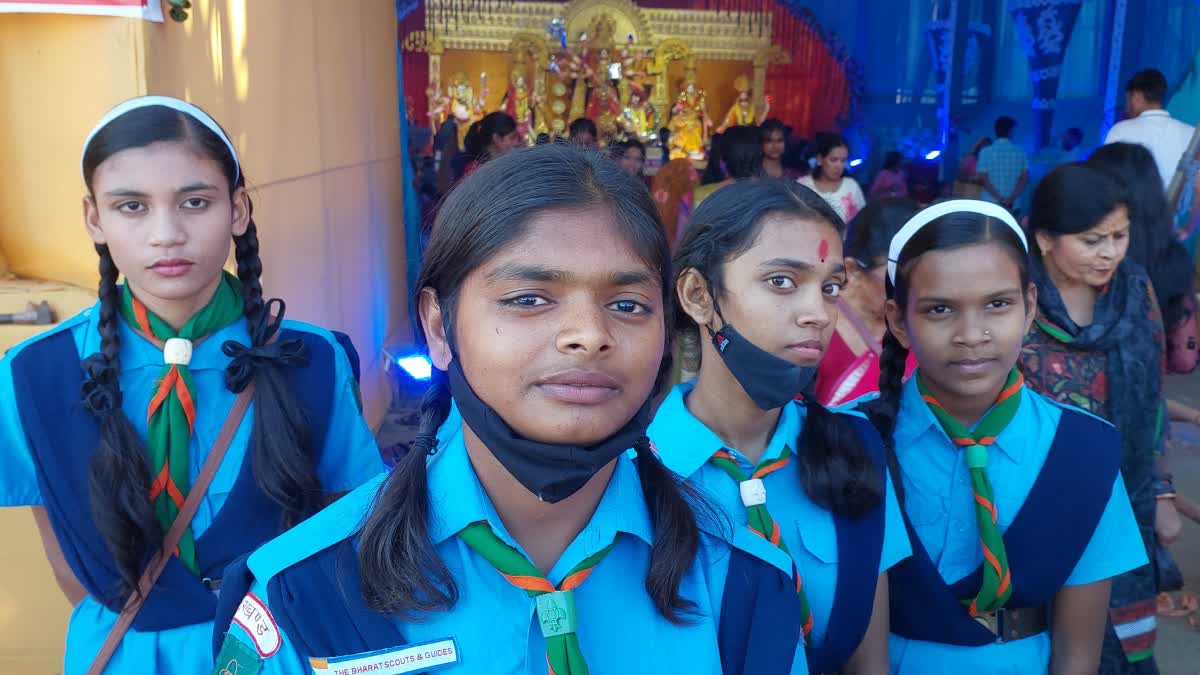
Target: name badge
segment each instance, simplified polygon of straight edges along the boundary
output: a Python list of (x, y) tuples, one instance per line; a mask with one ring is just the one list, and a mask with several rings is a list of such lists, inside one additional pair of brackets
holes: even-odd
[(396, 675), (418, 671), (436, 670), (455, 665), (460, 662), (460, 652), (453, 637), (370, 652), (324, 659), (309, 659), (314, 675), (357, 675), (370, 673), (382, 675)]

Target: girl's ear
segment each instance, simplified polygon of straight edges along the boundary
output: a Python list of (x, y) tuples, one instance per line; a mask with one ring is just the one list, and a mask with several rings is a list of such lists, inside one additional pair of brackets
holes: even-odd
[(709, 292), (708, 284), (699, 271), (694, 268), (689, 268), (676, 280), (676, 291), (680, 308), (699, 326), (706, 326), (711, 324), (715, 313), (713, 300)]
[(1025, 333), (1029, 332), (1036, 317), (1038, 308), (1037, 303), (1038, 299), (1037, 286), (1033, 283), (1029, 283), (1025, 295)]
[(911, 342), (909, 337), (904, 319), (903, 312), (894, 299), (890, 299), (886, 302), (885, 309), (885, 314), (889, 330), (906, 350), (911, 350)]
[(232, 204), (232, 235), (239, 237), (243, 235), (247, 232), (251, 216), (250, 202), (248, 194), (244, 186), (235, 189), (231, 196)]
[(430, 359), (433, 365), (441, 371), (447, 371), (452, 356), (443, 322), (442, 309), (436, 293), (431, 287), (424, 287), (419, 294), (418, 309), (421, 325), (427, 345)]
[(107, 241), (99, 220), (99, 209), (93, 197), (89, 195), (83, 197), (82, 202), (83, 217), (86, 231), (95, 244), (100, 245), (105, 245)]

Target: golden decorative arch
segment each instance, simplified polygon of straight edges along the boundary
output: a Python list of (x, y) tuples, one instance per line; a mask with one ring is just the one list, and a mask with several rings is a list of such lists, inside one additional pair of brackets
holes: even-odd
[(530, 32), (519, 32), (512, 37), (509, 49), (512, 59), (514, 73), (527, 66), (531, 66), (531, 71), (527, 71), (527, 76), (534, 85), (534, 92), (540, 100), (545, 100), (546, 90), (545, 70), (549, 61), (549, 49), (544, 36)]
[(791, 64), (791, 58), (789, 54), (778, 46), (773, 45), (756, 51), (752, 60), (754, 71), (754, 82), (752, 100), (756, 110), (761, 111), (765, 109), (765, 81), (767, 66), (775, 64)]
[(681, 60), (695, 64), (690, 46), (681, 39), (670, 38), (662, 41), (655, 46), (655, 60), (653, 72), (656, 76), (656, 82), (652, 94), (652, 103), (658, 111), (670, 110), (670, 84), (668, 80), (668, 71), (671, 62)]
[(402, 46), (404, 50), (412, 52), (423, 52), (429, 54), (428, 77), (430, 87), (435, 91), (440, 91), (441, 87), (440, 79), (441, 67), (440, 59), (444, 51), (444, 47), (440, 39), (429, 31), (421, 30), (409, 33), (404, 39)]
[(591, 30), (599, 20), (606, 31), (611, 31), (609, 35), (600, 37), (613, 42), (605, 45), (597, 44), (597, 49), (601, 46), (613, 47), (615, 43), (624, 43), (627, 34), (632, 34), (637, 45), (651, 45), (654, 38), (645, 15), (633, 0), (572, 0), (563, 7), (562, 13), (571, 42), (577, 40), (580, 33)]

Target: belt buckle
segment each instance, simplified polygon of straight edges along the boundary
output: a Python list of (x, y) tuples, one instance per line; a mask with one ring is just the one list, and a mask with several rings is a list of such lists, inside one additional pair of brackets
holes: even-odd
[(1005, 607), (994, 611), (979, 614), (974, 617), (977, 622), (991, 632), (996, 636), (995, 644), (1005, 644), (1004, 634), (1005, 624)]

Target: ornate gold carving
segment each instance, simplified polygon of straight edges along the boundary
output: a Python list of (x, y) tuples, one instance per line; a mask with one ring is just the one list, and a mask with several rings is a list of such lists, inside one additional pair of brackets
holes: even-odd
[(437, 22), (438, 17), (452, 15), (451, 0), (426, 0), (426, 31), (437, 36), (445, 49), (508, 51), (514, 34), (526, 32), (543, 35), (547, 23), (557, 17), (564, 17), (571, 43), (576, 43), (580, 33), (589, 29), (595, 16), (606, 13), (615, 23), (613, 39), (619, 44), (624, 42), (627, 34), (633, 33), (638, 47), (658, 47), (664, 40), (682, 40), (699, 59), (750, 61), (758, 51), (770, 45), (771, 17), (765, 15), (761, 30), (756, 22), (744, 18), (740, 25), (728, 14), (716, 11), (639, 8), (632, 0), (575, 0), (565, 5), (548, 2), (513, 2), (486, 9), (482, 16), (469, 11), (460, 14), (458, 22), (445, 27)]
[(767, 66), (773, 64), (791, 64), (791, 56), (780, 47), (772, 45), (759, 50), (754, 55), (752, 60), (754, 72), (753, 102), (756, 110), (762, 111), (767, 110), (766, 103), (765, 82)]
[(438, 38), (428, 31), (413, 31), (406, 36), (403, 43), (404, 50), (415, 52), (423, 52), (431, 54), (442, 54), (444, 50), (442, 43)]

